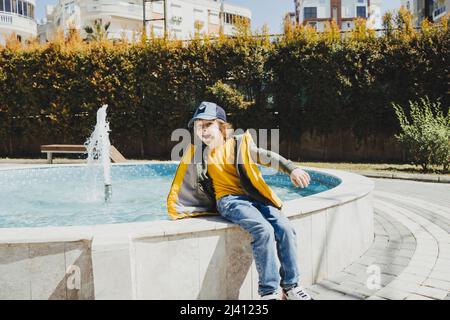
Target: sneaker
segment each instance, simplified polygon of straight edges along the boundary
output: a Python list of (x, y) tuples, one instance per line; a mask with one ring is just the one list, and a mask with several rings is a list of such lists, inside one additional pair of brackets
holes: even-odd
[(286, 299), (289, 300), (313, 300), (311, 296), (300, 286), (296, 286), (286, 291), (283, 288), (283, 293)]
[(278, 293), (277, 292), (273, 292), (275, 293), (268, 294), (261, 296), (261, 300), (280, 300), (280, 297)]

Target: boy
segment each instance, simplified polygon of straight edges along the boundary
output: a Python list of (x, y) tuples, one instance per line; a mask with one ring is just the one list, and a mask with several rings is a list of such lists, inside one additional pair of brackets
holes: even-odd
[[(258, 292), (262, 299), (279, 299), (277, 286), (281, 285), (283, 294), (287, 299), (298, 300), (311, 300), (310, 296), (299, 285), (299, 276), (296, 249), (296, 234), (289, 221), (280, 210), (282, 203), (265, 182), (256, 164), (263, 158), (271, 160), (270, 165), (289, 175), (295, 187), (307, 187), (311, 181), (308, 173), (297, 167), (290, 161), (276, 153), (257, 147), (253, 142), (249, 133), (240, 136), (230, 137), (228, 133), (231, 125), (227, 123), (225, 111), (219, 106), (210, 102), (202, 102), (188, 125), (202, 141), (202, 166), (193, 168), (190, 161), (195, 153), (193, 146), (181, 162), (168, 197), (168, 205), (169, 215), (174, 219), (201, 215), (216, 208), (220, 215), (230, 221), (237, 224), (252, 235), (252, 248), (259, 279)], [(201, 172), (197, 177), (199, 182), (195, 185), (195, 172)], [(280, 262), (279, 273), (276, 266), (277, 255)], [(192, 190), (193, 186), (197, 186), (197, 190)]]

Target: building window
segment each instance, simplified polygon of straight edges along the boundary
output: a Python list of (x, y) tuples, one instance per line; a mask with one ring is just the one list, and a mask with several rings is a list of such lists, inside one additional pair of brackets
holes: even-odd
[(238, 20), (243, 20), (247, 22), (249, 22), (249, 19), (245, 17), (242, 16), (229, 13), (225, 13), (224, 16), (224, 22), (227, 24), (235, 25), (236, 24)]
[(366, 7), (364, 6), (357, 6), (357, 17), (361, 17), (366, 18)]
[(9, 12), (11, 12), (11, 0), (5, 0), (4, 3), (5, 3), (4, 7), (4, 11)]
[(304, 19), (316, 19), (317, 17), (317, 7), (305, 7), (304, 10)]
[(4, 5), (2, 0), (0, 0), (0, 11), (4, 11)]
[(23, 2), (19, 0), (18, 3), (18, 14), (23, 15)]
[(231, 14), (225, 13), (224, 16), (224, 22), (227, 24), (231, 24)]

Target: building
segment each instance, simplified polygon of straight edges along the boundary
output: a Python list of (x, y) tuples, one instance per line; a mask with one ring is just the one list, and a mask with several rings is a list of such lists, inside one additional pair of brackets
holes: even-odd
[[(144, 13), (142, 0), (130, 0), (126, 1), (114, 0), (59, 0), (57, 4), (46, 8), (46, 18), (39, 27), (39, 35), (42, 42), (49, 41), (58, 29), (64, 30), (66, 34), (70, 28), (78, 29), (83, 37), (85, 37), (84, 26), (93, 26), (96, 20), (103, 25), (110, 24), (108, 31), (108, 39), (126, 39), (130, 40), (135, 36), (139, 36), (143, 27), (143, 21)], [(230, 35), (234, 33), (236, 17), (241, 17), (251, 20), (251, 10), (217, 0), (167, 0), (165, 1), (146, 2), (146, 20), (153, 20), (147, 22), (147, 33), (153, 31), (156, 36), (164, 35), (164, 26), (167, 25), (167, 31), (170, 36), (180, 39), (187, 39), (197, 31), (204, 34), (217, 34), (222, 27), (225, 34)], [(167, 21), (158, 20), (163, 18), (167, 16)], [(222, 11), (222, 23), (220, 17)]]
[(450, 0), (402, 0), (401, 4), (413, 14), (414, 20), (415, 25), (419, 27), (423, 20), (427, 19), (431, 22), (437, 22), (441, 18), (449, 13), (450, 5)]
[(324, 31), (326, 23), (334, 20), (342, 31), (348, 30), (354, 28), (354, 20), (358, 18), (363, 18), (367, 20), (367, 26), (373, 29), (382, 29), (381, 0), (295, 0), (295, 15), (296, 23), (313, 26), (317, 31)]
[(0, 44), (5, 44), (5, 40), (14, 33), (19, 41), (24, 41), (28, 39), (35, 38), (37, 35), (37, 23), (35, 19), (35, 0), (28, 0), (24, 1), (20, 0), (0, 0)]

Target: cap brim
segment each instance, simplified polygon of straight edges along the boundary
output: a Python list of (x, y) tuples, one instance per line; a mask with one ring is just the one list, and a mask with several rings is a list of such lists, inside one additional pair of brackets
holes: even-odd
[(217, 117), (208, 115), (201, 115), (197, 117), (191, 119), (188, 124), (188, 128), (191, 128), (196, 120), (202, 119), (203, 120), (212, 120), (217, 119)]

